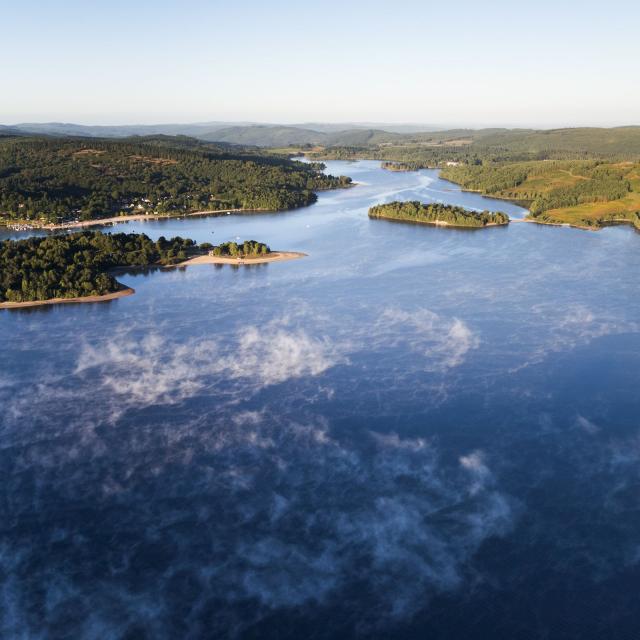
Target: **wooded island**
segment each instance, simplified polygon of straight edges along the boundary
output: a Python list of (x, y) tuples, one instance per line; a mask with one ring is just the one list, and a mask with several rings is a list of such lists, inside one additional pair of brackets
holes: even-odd
[(417, 201), (410, 201), (406, 202), (394, 202), (374, 206), (370, 208), (368, 213), (369, 217), (425, 224), (466, 228), (481, 228), (490, 226), (505, 225), (509, 224), (509, 218), (506, 214), (499, 212), (495, 213), (487, 211), (477, 213), (460, 207), (435, 203), (428, 204)]

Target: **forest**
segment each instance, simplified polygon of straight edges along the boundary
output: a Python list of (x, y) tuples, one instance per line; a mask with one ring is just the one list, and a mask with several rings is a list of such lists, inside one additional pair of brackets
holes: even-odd
[(117, 140), (75, 138), (0, 137), (0, 221), (20, 220), (25, 221), (64, 222), (72, 219), (89, 220), (134, 213), (161, 214), (220, 209), (283, 210), (311, 204), (317, 199), (315, 191), (349, 186), (351, 178), (327, 176), (321, 172), (322, 164), (309, 164), (238, 148), (224, 147), (183, 137), (156, 136), (149, 138), (133, 138)]
[(369, 218), (380, 218), (427, 224), (443, 224), (456, 227), (481, 228), (490, 225), (505, 225), (509, 223), (509, 218), (506, 214), (499, 212), (495, 213), (487, 211), (478, 213), (456, 206), (437, 203), (422, 203), (418, 201), (409, 201), (405, 202), (394, 202), (374, 206), (369, 209)]
[(81, 232), (62, 235), (56, 235), (18, 240), (5, 240), (0, 243), (0, 302), (19, 302), (101, 295), (119, 290), (121, 286), (108, 271), (117, 267), (141, 267), (153, 265), (170, 265), (184, 260), (207, 249), (207, 245), (198, 246), (193, 240), (176, 237), (169, 239), (161, 237), (155, 242), (144, 234), (105, 234), (98, 232)]
[(444, 168), (441, 173), (442, 177), (460, 184), (463, 188), (488, 194), (531, 201), (530, 209), (534, 214), (547, 210), (589, 202), (605, 202), (625, 197), (631, 190), (631, 184), (625, 176), (627, 172), (624, 166), (608, 164), (597, 161), (501, 164), (487, 164), (480, 166), (472, 166), (464, 165)]

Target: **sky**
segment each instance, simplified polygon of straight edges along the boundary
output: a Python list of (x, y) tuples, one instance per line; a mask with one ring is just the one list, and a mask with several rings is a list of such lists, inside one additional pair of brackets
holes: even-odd
[(607, 126), (640, 124), (640, 2), (628, 0), (482, 1), (353, 0), (310, 2), (295, 0), (180, 0), (56, 0), (0, 0), (0, 87), (0, 123), (60, 121), (93, 124), (187, 123), (208, 121), (424, 123), (441, 126)]

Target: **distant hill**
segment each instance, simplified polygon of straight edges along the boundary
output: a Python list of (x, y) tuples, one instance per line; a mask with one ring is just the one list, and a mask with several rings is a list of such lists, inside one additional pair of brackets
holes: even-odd
[(213, 122), (188, 124), (129, 125), (81, 125), (70, 123), (23, 123), (15, 125), (11, 128), (28, 133), (45, 135), (91, 137), (113, 138), (136, 136), (165, 135), (181, 135), (195, 137), (199, 137), (203, 134), (210, 133), (215, 130), (228, 127), (228, 123)]
[(309, 122), (305, 123), (288, 124), (289, 126), (327, 133), (333, 133), (357, 129), (372, 130), (380, 130), (391, 133), (409, 133), (439, 131), (446, 130), (446, 127), (436, 125), (422, 124), (405, 124), (383, 123), (375, 123), (371, 122), (367, 123), (350, 122), (346, 123), (331, 123)]
[(393, 142), (400, 142), (404, 140), (405, 135), (376, 129), (353, 129), (330, 134), (328, 137), (328, 144), (332, 146), (342, 145), (349, 146), (362, 146), (375, 145)]
[(579, 154), (626, 155), (640, 154), (640, 127), (596, 128), (578, 128), (546, 130), (490, 128), (477, 130), (461, 129), (399, 133), (380, 129), (355, 128), (335, 131), (321, 131), (294, 126), (262, 125), (246, 125), (223, 128), (195, 135), (203, 140), (261, 147), (278, 147), (310, 145), (321, 145), (327, 147), (376, 147), (380, 145), (468, 145), (480, 152), (487, 150), (532, 154), (559, 153), (563, 152)]
[[(416, 125), (389, 125), (389, 129), (348, 123), (349, 124), (273, 125), (250, 123), (233, 123), (215, 122), (187, 124), (129, 125), (82, 125), (71, 123), (22, 123), (9, 127), (14, 135), (20, 132), (30, 134), (61, 136), (116, 138), (136, 136), (167, 135), (180, 135), (192, 137), (211, 142), (220, 142), (237, 145), (263, 147), (278, 147), (312, 145), (335, 146), (366, 146), (392, 142), (401, 142), (405, 137), (411, 138), (415, 137)], [(0, 127), (1, 132), (7, 127)]]
[(22, 131), (14, 127), (4, 126), (6, 125), (0, 125), (0, 136), (7, 136), (26, 135)]
[(268, 125), (251, 125), (247, 126), (236, 126), (223, 128), (201, 134), (197, 137), (204, 140), (215, 142), (225, 142), (239, 145), (265, 147), (284, 147), (292, 145), (309, 145), (327, 144), (327, 134), (321, 132), (290, 126)]
[(423, 150), (436, 147), (449, 148), (463, 147), (479, 157), (498, 156), (508, 160), (527, 155), (545, 157), (566, 153), (576, 155), (631, 156), (640, 155), (640, 126), (609, 128), (571, 128), (547, 130), (492, 128), (478, 129), (416, 130), (417, 125), (393, 125), (367, 126), (360, 124), (290, 124), (286, 125), (242, 123), (207, 122), (188, 124), (129, 125), (97, 126), (68, 123), (24, 123), (7, 127), (0, 125), (0, 135), (36, 134), (40, 135), (115, 138), (158, 135), (187, 136), (210, 142), (253, 147), (267, 147), (312, 146), (358, 148), (370, 150), (406, 147), (405, 157), (386, 155), (386, 159), (407, 160), (419, 160)]
[[(345, 133), (354, 135), (358, 143), (365, 144), (371, 136), (367, 133), (371, 128), (361, 126), (329, 125), (318, 124), (316, 129), (310, 126), (298, 125), (270, 125), (247, 122), (239, 123), (215, 122), (183, 124), (131, 125), (81, 125), (72, 123), (49, 122), (51, 123), (21, 123), (10, 127), (0, 126), (0, 130), (9, 128), (14, 132), (21, 132), (40, 135), (115, 138), (135, 136), (166, 135), (181, 135), (194, 137), (207, 141), (217, 141), (250, 146), (272, 146), (333, 143), (334, 137), (339, 143), (352, 144), (348, 138), (342, 139), (338, 134)], [(380, 129), (381, 134), (387, 132)]]
[(220, 129), (197, 136), (202, 139), (215, 142), (224, 142), (248, 146), (269, 147), (280, 147), (308, 145), (339, 146), (365, 146), (404, 140), (402, 135), (381, 130), (365, 129), (355, 129), (335, 131), (318, 131), (294, 126), (266, 125), (251, 125), (247, 126), (237, 126)]
[(511, 151), (519, 151), (531, 153), (556, 152), (571, 152), (593, 154), (640, 154), (640, 127), (636, 126), (610, 128), (571, 128), (548, 130), (504, 130), (482, 136), (475, 140), (475, 145), (482, 148), (502, 147)]

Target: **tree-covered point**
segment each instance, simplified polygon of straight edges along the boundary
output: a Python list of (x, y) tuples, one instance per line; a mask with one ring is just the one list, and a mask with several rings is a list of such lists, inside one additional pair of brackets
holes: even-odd
[(240, 245), (235, 242), (228, 242), (215, 246), (209, 251), (210, 255), (225, 257), (240, 257), (238, 258), (263, 256), (269, 254), (271, 251), (268, 245), (252, 240), (247, 240)]
[(343, 187), (350, 184), (351, 178), (324, 175), (319, 164), (309, 164), (247, 150), (226, 148), (184, 137), (160, 137), (117, 140), (70, 138), (0, 138), (0, 220), (44, 220), (48, 222), (60, 222), (76, 218), (86, 220), (132, 213), (182, 213), (190, 211), (223, 209), (282, 210), (310, 204), (316, 200), (315, 191)]
[(493, 212), (485, 211), (478, 213), (456, 206), (433, 203), (428, 204), (417, 201), (408, 201), (406, 202), (395, 202), (373, 206), (369, 210), (369, 217), (429, 224), (440, 224), (457, 227), (479, 228), (491, 225), (505, 225), (509, 223), (509, 217), (501, 212)]
[(170, 265), (204, 251), (193, 240), (176, 237), (168, 240), (163, 237), (154, 242), (144, 234), (105, 234), (97, 232), (82, 232), (48, 237), (36, 237), (20, 240), (7, 240), (0, 242), (0, 301), (21, 302), (45, 300), (55, 298), (71, 298), (106, 294), (119, 290), (120, 286), (108, 271), (117, 267), (139, 267), (153, 265)]

